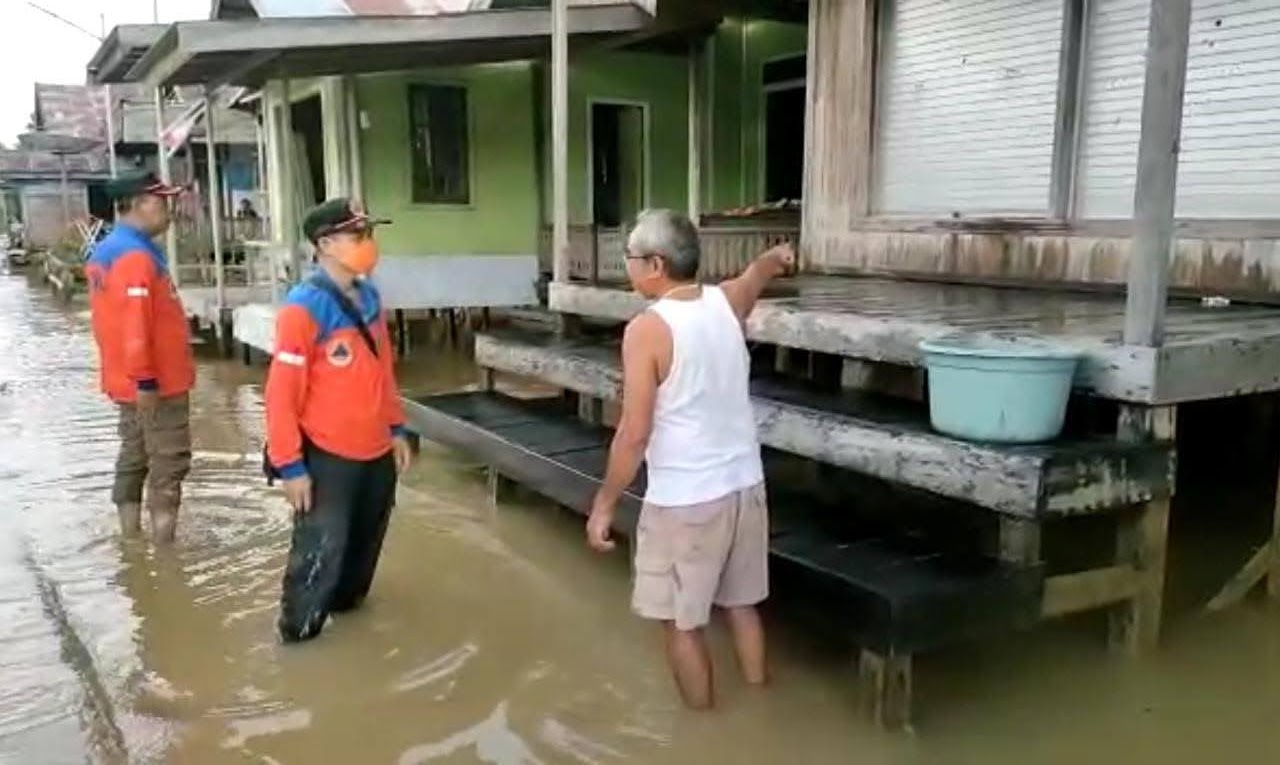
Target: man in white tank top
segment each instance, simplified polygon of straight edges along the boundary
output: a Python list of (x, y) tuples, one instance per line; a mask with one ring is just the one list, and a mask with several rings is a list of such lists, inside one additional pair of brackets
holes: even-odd
[(724, 610), (732, 633), (740, 667), (747, 683), (763, 686), (767, 679), (764, 632), (756, 606), (768, 597), (768, 526), (763, 469), (748, 386), (750, 363), (742, 326), (768, 282), (795, 264), (791, 245), (776, 246), (751, 264), (741, 276), (714, 287), (697, 283), (700, 249), (697, 230), (685, 216), (664, 209), (641, 213), (627, 243), (627, 271), (632, 287), (654, 303), (626, 327), (623, 343), (623, 410), (610, 452), (606, 474), (587, 525), (588, 542), (601, 552), (613, 549), (610, 533), (618, 500), (644, 461), (647, 466), (647, 492), (637, 531), (632, 608), (642, 617), (663, 622), (671, 669), (685, 703), (697, 709), (713, 706), (712, 666), (704, 632), (714, 604)]

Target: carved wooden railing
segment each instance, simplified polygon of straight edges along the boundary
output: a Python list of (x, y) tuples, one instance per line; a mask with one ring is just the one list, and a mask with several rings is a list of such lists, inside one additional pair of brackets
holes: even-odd
[[(768, 248), (785, 241), (798, 243), (800, 226), (788, 224), (764, 225), (706, 225), (699, 229), (702, 251), (700, 278), (709, 281), (724, 279), (740, 273), (753, 259)], [(570, 278), (574, 280), (609, 283), (625, 282), (625, 229), (579, 225), (570, 227)], [(552, 232), (548, 226), (539, 231), (539, 257), (542, 270), (548, 273), (552, 271)]]

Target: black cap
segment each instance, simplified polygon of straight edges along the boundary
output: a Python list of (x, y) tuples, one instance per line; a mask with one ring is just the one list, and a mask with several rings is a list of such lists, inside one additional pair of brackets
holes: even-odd
[(380, 224), (392, 223), (387, 219), (377, 219), (370, 217), (358, 201), (347, 198), (335, 198), (324, 202), (311, 209), (303, 219), (302, 228), (304, 235), (313, 243), (330, 234), (367, 228)]
[(105, 192), (110, 199), (119, 200), (148, 195), (171, 197), (179, 195), (183, 192), (182, 187), (165, 184), (153, 172), (136, 172), (121, 175), (109, 181), (105, 186)]

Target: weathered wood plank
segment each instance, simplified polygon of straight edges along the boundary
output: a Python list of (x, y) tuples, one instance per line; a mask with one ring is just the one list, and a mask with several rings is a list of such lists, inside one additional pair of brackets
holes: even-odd
[[(933, 433), (921, 412), (862, 397), (822, 394), (759, 380), (753, 387), (758, 434), (763, 445), (968, 502), (1009, 515), (1025, 517), (1097, 512), (1169, 494), (1170, 456), (1163, 446), (1131, 448), (1109, 442), (1090, 442), (1052, 447), (999, 447), (966, 443)], [(563, 342), (524, 333), (478, 334), (476, 342), (477, 364), (537, 379), (592, 397), (616, 402), (621, 396), (621, 369), (616, 347), (585, 342)]]
[(1139, 592), (1140, 574), (1132, 566), (1118, 565), (1111, 567), (1052, 577), (1045, 580), (1041, 616), (1046, 619), (1094, 609), (1132, 599)]
[[(853, 230), (827, 233), (822, 263), (806, 267), (825, 274), (880, 275), (912, 279), (1023, 287), (1040, 290), (1091, 289), (1120, 293), (1124, 287), (1133, 250), (1130, 221), (1055, 222), (1051, 221), (917, 221), (905, 219), (871, 219), (857, 222)], [(1180, 221), (1170, 263), (1170, 289), (1184, 296), (1220, 295), (1271, 304), (1280, 303), (1280, 222), (1276, 221)], [(806, 252), (818, 250), (813, 240), (806, 240)]]

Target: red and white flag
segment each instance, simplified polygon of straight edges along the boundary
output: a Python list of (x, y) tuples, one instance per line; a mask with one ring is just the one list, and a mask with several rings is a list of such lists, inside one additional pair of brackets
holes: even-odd
[(207, 99), (202, 99), (193, 105), (169, 126), (165, 128), (162, 134), (162, 140), (167, 156), (171, 156), (187, 143), (195, 127), (203, 116), (207, 105)]

